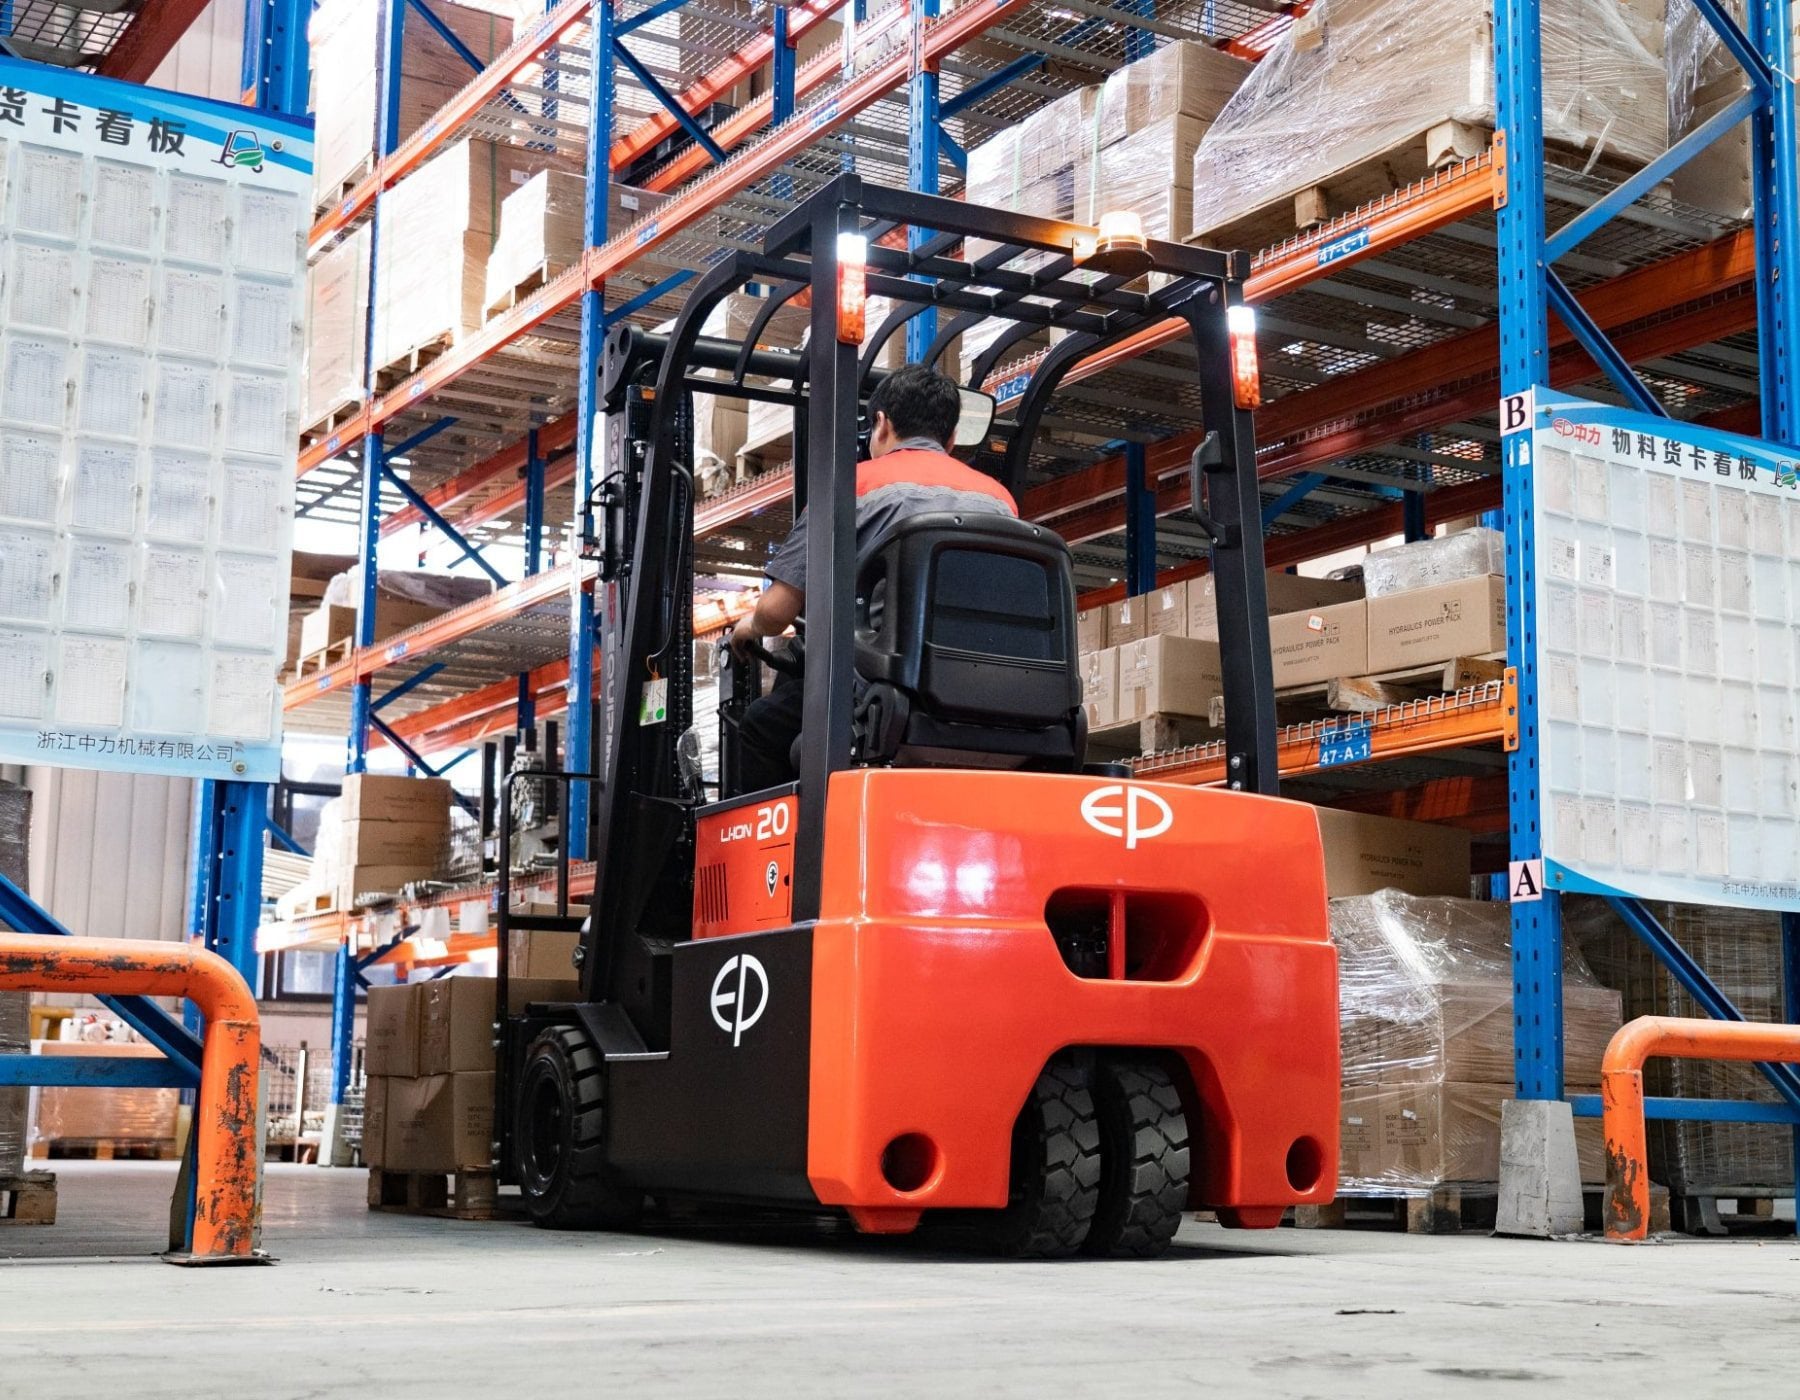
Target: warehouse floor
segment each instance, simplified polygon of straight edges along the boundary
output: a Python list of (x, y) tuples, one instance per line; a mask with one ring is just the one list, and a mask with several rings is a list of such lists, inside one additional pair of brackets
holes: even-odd
[(1758, 1385), (1782, 1394), (1793, 1376), (1782, 1335), (1800, 1319), (1800, 1245), (1791, 1239), (1689, 1241), (1639, 1248), (1343, 1231), (1229, 1234), (1213, 1226), (1186, 1225), (1171, 1256), (1154, 1263), (1011, 1264), (786, 1229), (766, 1233), (558, 1236), (511, 1224), (467, 1224), (365, 1212), (362, 1172), (273, 1167), (268, 1176), (266, 1236), (279, 1268), (180, 1272), (150, 1258), (165, 1228), (170, 1165), (59, 1163), (62, 1222), (50, 1229), (0, 1227), (0, 1269), (0, 1394), (494, 1397), (581, 1391), (692, 1396), (930, 1395), (1120, 1395), (1423, 1396), (1552, 1393), (1716, 1395)]

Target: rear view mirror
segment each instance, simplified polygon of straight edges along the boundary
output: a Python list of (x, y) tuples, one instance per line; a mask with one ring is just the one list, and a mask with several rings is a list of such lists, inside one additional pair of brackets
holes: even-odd
[(993, 396), (977, 390), (960, 388), (961, 410), (954, 436), (954, 447), (975, 447), (985, 445), (997, 413), (997, 401)]

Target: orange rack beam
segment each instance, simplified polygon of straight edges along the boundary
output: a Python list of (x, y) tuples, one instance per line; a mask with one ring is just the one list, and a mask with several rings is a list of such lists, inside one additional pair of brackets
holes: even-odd
[[(1509, 667), (1505, 679), (1391, 707), (1357, 719), (1314, 721), (1282, 727), (1278, 747), (1279, 772), (1284, 778), (1357, 762), (1369, 762), (1499, 741), (1510, 752), (1518, 745), (1516, 675)], [(1224, 743), (1220, 741), (1149, 755), (1133, 762), (1136, 777), (1171, 783), (1216, 786), (1227, 782)]]

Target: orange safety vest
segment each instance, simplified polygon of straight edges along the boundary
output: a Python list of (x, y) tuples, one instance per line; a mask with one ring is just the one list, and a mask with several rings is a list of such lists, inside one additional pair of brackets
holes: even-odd
[(1018, 510), (1013, 496), (996, 480), (946, 453), (918, 448), (902, 448), (858, 464), (856, 476), (856, 494), (860, 498), (889, 485), (913, 485), (986, 495), (1000, 502), (1010, 514), (1017, 516)]

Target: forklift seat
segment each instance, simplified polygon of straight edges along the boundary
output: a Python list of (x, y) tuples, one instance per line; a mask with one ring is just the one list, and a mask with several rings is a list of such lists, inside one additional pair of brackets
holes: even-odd
[(861, 682), (855, 728), (857, 760), (866, 765), (983, 767), (1063, 772), (1081, 771), (1086, 747), (1086, 716), (1082, 708), (1071, 559), (1066, 546), (1052, 531), (1005, 515), (937, 512), (900, 520), (873, 543), (858, 568), (855, 611), (855, 665)]

